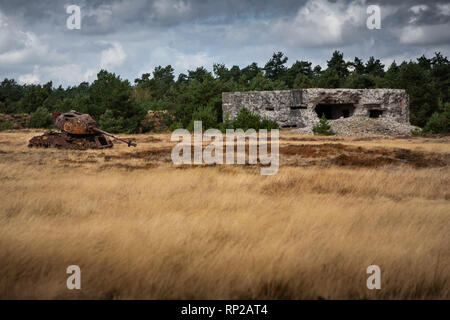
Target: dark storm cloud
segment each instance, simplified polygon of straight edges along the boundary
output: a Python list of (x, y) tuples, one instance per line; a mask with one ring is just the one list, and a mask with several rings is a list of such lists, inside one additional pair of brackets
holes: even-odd
[[(49, 24), (58, 23), (66, 20), (65, 6), (72, 4), (81, 5), (85, 25), (94, 30), (96, 26), (102, 32), (106, 24), (110, 33), (125, 28), (129, 25), (156, 26), (163, 26), (167, 27), (190, 22), (205, 23), (230, 23), (242, 19), (268, 19), (283, 16), (291, 16), (308, 1), (304, 0), (230, 0), (216, 1), (194, 0), (114, 0), (110, 1), (104, 0), (41, 0), (37, 1), (25, 0), (0, 0), (0, 8), (5, 14), (16, 16), (22, 19), (25, 24), (33, 25), (45, 22)], [(380, 0), (382, 1), (366, 1), (366, 5), (373, 4), (384, 6), (393, 6), (399, 9), (395, 19), (388, 20), (394, 25), (408, 22), (415, 14), (409, 9), (416, 5), (427, 5), (429, 9), (421, 12), (417, 15), (417, 23), (432, 24), (445, 23), (449, 21), (450, 16), (442, 14), (437, 5), (445, 5), (450, 1), (438, 0), (431, 1), (419, 0), (393, 1)], [(347, 0), (346, 2), (351, 4), (352, 0)], [(330, 3), (340, 2), (330, 0)]]
[(385, 22), (390, 26), (400, 26), (405, 25), (411, 23), (418, 25), (430, 25), (441, 24), (450, 22), (450, 15), (442, 10), (442, 6), (449, 5), (450, 1), (417, 1), (408, 5), (404, 4), (399, 5), (396, 10), (396, 14), (388, 18)]
[[(132, 80), (143, 72), (151, 71), (157, 65), (172, 64), (178, 73), (203, 65), (210, 68), (214, 61), (244, 66), (254, 61), (263, 65), (274, 51), (284, 51), (289, 57), (291, 63), (298, 59), (310, 60), (323, 65), (335, 49), (343, 51), (347, 60), (357, 56), (367, 59), (371, 55), (377, 56), (387, 63), (393, 60), (410, 59), (439, 50), (448, 55), (450, 51), (450, 1), (407, 0), (403, 1), (325, 0), (287, 0), (283, 1), (237, 0), (208, 1), (202, 0), (130, 0), (126, 1), (74, 0), (61, 1), (55, 0), (23, 1), (0, 0), (0, 77), (6, 76), (20, 78), (23, 82), (53, 80), (57, 83), (70, 84), (85, 80), (92, 80), (99, 68), (106, 68)], [(367, 30), (366, 25), (366, 7), (372, 3), (381, 6), (382, 18), (382, 30)], [(82, 30), (67, 30), (65, 7), (72, 4), (80, 5), (82, 14)]]
[(301, 0), (270, 1), (262, 0), (250, 0), (246, 1), (238, 0), (211, 1), (199, 0), (154, 0), (150, 1), (140, 0), (130, 0), (126, 1), (118, 0), (109, 1), (101, 0), (78, 0), (62, 1), (54, 0), (32, 1), (19, 0), (15, 1), (7, 0), (0, 0), (0, 7), (5, 13), (20, 16), (27, 23), (32, 24), (46, 21), (51, 23), (59, 21), (61, 15), (65, 17), (64, 7), (71, 4), (79, 5), (83, 10), (83, 15), (86, 19), (86, 23), (90, 25), (101, 24), (101, 19), (95, 19), (100, 15), (110, 15), (115, 21), (114, 25), (119, 29), (121, 24), (135, 23), (145, 25), (171, 26), (187, 22), (231, 22), (236, 19), (251, 18), (269, 18), (289, 14), (306, 2)]

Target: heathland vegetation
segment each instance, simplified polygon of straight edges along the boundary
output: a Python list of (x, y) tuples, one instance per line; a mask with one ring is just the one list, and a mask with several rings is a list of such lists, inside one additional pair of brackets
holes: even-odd
[[(130, 150), (125, 144), (116, 144), (113, 149), (84, 151), (27, 148), (26, 142), (41, 130), (0, 132), (0, 298), (143, 299), (300, 299), (450, 299), (450, 240), (449, 225), (450, 173), (449, 169), (450, 137), (420, 137), (377, 139), (302, 136), (292, 131), (282, 131), (280, 135), (280, 171), (274, 176), (261, 176), (257, 165), (176, 166), (169, 160), (173, 144), (169, 133), (131, 136), (137, 139), (138, 146)], [(81, 268), (81, 290), (66, 290), (66, 267), (75, 264)], [(378, 265), (381, 269), (381, 290), (369, 290), (366, 286), (368, 265)]]
[[(275, 53), (263, 67), (253, 63), (243, 68), (236, 66), (228, 68), (223, 64), (214, 64), (212, 72), (203, 67), (180, 74), (176, 79), (172, 65), (156, 67), (152, 74), (146, 73), (132, 83), (113, 73), (103, 70), (98, 73), (96, 80), (91, 83), (84, 82), (72, 87), (54, 87), (52, 81), (45, 84), (20, 85), (14, 79), (4, 79), (0, 85), (0, 113), (35, 113), (33, 127), (44, 127), (49, 125), (47, 113), (56, 111), (65, 112), (72, 109), (93, 115), (99, 122), (103, 129), (113, 132), (129, 133), (146, 132), (152, 130), (152, 123), (142, 124), (147, 110), (167, 110), (166, 125), (172, 129), (180, 127), (188, 128), (194, 120), (202, 120), (206, 127), (233, 126), (227, 119), (222, 119), (221, 100), (221, 92), (233, 91), (266, 90), (319, 87), (326, 88), (404, 88), (410, 96), (410, 123), (424, 128), (424, 132), (437, 133), (445, 133), (450, 131), (450, 64), (448, 58), (436, 53), (434, 57), (428, 58), (423, 56), (413, 61), (394, 62), (386, 69), (379, 59), (372, 57), (365, 62), (356, 57), (351, 61), (346, 61), (342, 52), (335, 51), (324, 69), (307, 61), (295, 61), (291, 66), (287, 66), (288, 58), (281, 52)], [(270, 128), (274, 124), (266, 121), (261, 125)]]

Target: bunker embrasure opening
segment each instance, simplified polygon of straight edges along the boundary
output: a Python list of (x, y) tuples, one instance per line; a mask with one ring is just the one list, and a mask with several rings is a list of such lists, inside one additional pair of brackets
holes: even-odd
[(383, 112), (383, 110), (377, 109), (371, 109), (373, 110), (369, 110), (369, 117), (372, 118), (378, 118), (382, 116)]
[(325, 115), (326, 119), (331, 120), (342, 118), (347, 118), (352, 116), (355, 108), (353, 104), (319, 104), (315, 107), (315, 111), (319, 118), (323, 115)]

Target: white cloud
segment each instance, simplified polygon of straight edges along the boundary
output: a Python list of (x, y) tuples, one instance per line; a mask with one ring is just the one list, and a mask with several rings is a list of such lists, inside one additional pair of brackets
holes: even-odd
[(412, 6), (409, 10), (413, 12), (415, 14), (419, 14), (420, 12), (428, 10), (428, 7), (429, 6), (421, 4), (423, 5), (418, 5)]
[(421, 12), (426, 11), (430, 8), (426, 5), (415, 5), (410, 8), (409, 11), (412, 11), (416, 16), (411, 17), (408, 22), (411, 24), (415, 23), (418, 19), (418, 17), (417, 17)]
[(438, 4), (437, 7), (442, 15), (449, 16), (450, 16), (450, 4)]
[(113, 42), (112, 47), (102, 51), (101, 54), (100, 63), (100, 67), (103, 69), (113, 68), (114, 67), (119, 66), (123, 63), (126, 58), (126, 55), (121, 44), (117, 42)]
[(7, 27), (8, 25), (7, 17), (1, 12), (0, 13), (0, 28), (3, 27)]
[(45, 63), (54, 63), (61, 60), (62, 56), (40, 40), (36, 34), (30, 31), (25, 31), (11, 19), (9, 19), (0, 12), (0, 68), (9, 66), (15, 64), (26, 64), (38, 60)]
[(0, 65), (21, 64), (26, 64), (38, 60), (42, 64), (52, 64), (60, 62), (66, 58), (66, 54), (62, 53), (58, 53), (52, 48), (48, 46), (48, 44), (44, 43), (32, 32), (28, 31), (24, 32), (20, 30), (14, 30), (9, 29), (5, 32), (11, 32), (16, 38), (15, 44), (10, 46), (8, 44), (8, 40), (0, 44), (0, 46), (4, 49), (0, 55)]
[(51, 79), (56, 83), (80, 83), (86, 81), (90, 82), (94, 80), (96, 75), (97, 70), (90, 68), (84, 71), (83, 68), (76, 64), (67, 64), (65, 65), (54, 66), (48, 67), (43, 69), (40, 73), (45, 73), (47, 77)]
[(18, 79), (20, 83), (29, 84), (34, 84), (42, 82), (52, 81), (56, 85), (63, 83), (64, 84), (80, 83), (86, 81), (91, 82), (95, 79), (96, 75), (99, 70), (93, 68), (89, 68), (85, 71), (80, 65), (74, 64), (64, 64), (66, 65), (48, 66), (44, 67), (34, 66), (32, 73), (25, 74), (19, 75)]
[(401, 29), (396, 32), (401, 44), (416, 45), (426, 45), (450, 42), (450, 33), (447, 31), (450, 30), (450, 24), (446, 23), (448, 24), (443, 24), (423, 26), (407, 26)]
[(341, 1), (331, 3), (325, 0), (316, 0), (318, 1), (309, 0), (303, 7), (299, 9), (295, 17), (291, 19), (280, 19), (273, 25), (275, 33), (288, 37), (290, 44), (295, 45), (314, 46), (342, 44), (344, 32), (344, 28), (348, 25), (355, 27), (364, 25), (365, 9), (364, 2), (361, 0), (352, 2), (348, 5)]
[[(139, 72), (139, 76), (144, 73), (151, 73), (157, 65), (161, 65), (165, 66), (170, 64), (174, 69), (177, 74), (181, 72), (185, 73), (188, 70), (193, 70), (200, 66), (211, 67), (214, 62), (214, 58), (210, 56), (205, 52), (200, 52), (188, 54), (182, 52), (172, 48), (168, 47), (158, 47), (151, 50), (149, 59), (150, 63), (143, 69)], [(157, 60), (157, 63), (153, 62)]]
[(189, 13), (191, 9), (190, 4), (184, 1), (180, 0), (158, 0), (154, 2), (153, 7), (155, 15), (163, 19), (166, 18), (172, 18), (181, 17)]
[(13, 52), (19, 49), (23, 49), (27, 44), (30, 44), (30, 39), (31, 35), (21, 31), (18, 27), (12, 24), (7, 17), (0, 12), (0, 62), (2, 58), (6, 63), (11, 58), (12, 62), (18, 60), (18, 54)]
[(180, 52), (178, 52), (175, 56), (175, 68), (179, 69), (180, 70), (185, 70), (189, 69), (191, 70), (200, 66), (210, 67), (214, 62), (214, 59), (203, 52), (201, 52), (193, 54), (184, 54)]
[(39, 70), (38, 66), (35, 66), (33, 72), (28, 74), (20, 75), (18, 79), (19, 81), (20, 82), (26, 84), (35, 84), (39, 83), (40, 79), (40, 78), (38, 74)]
[(101, 28), (105, 28), (109, 27), (114, 23), (113, 18), (113, 10), (111, 5), (105, 5), (103, 4), (95, 8), (88, 7), (86, 8), (83, 7), (81, 11), (83, 15), (82, 19), (83, 18), (90, 18), (94, 19), (96, 23), (100, 25)]

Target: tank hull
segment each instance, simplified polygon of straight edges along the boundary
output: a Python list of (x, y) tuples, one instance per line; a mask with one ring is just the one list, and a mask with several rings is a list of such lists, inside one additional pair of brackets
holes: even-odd
[(81, 150), (94, 149), (102, 149), (114, 147), (110, 138), (104, 135), (100, 134), (79, 135), (69, 134), (65, 132), (48, 132), (40, 136), (33, 137), (29, 142), (28, 147), (48, 148), (69, 149)]

